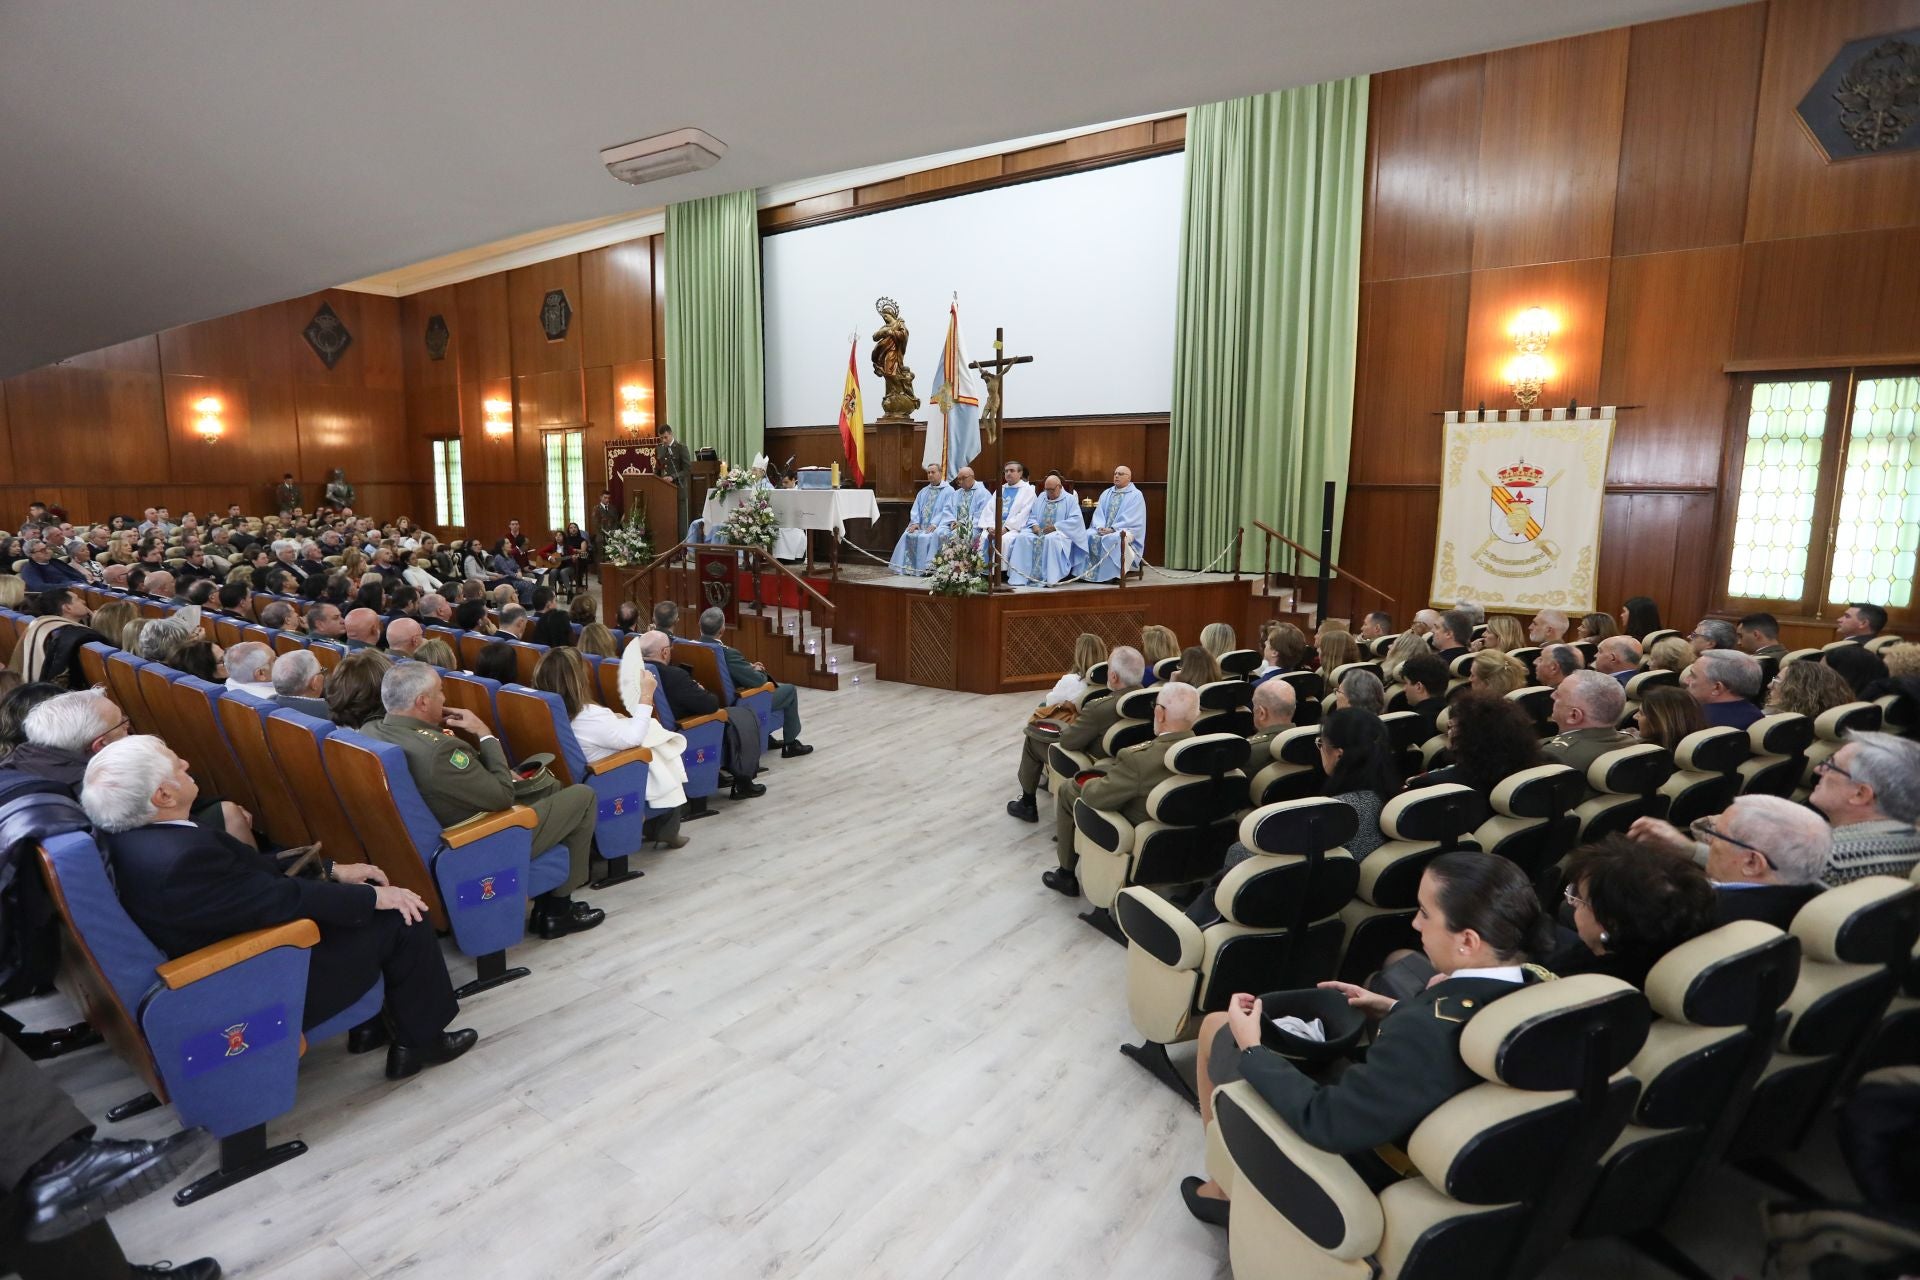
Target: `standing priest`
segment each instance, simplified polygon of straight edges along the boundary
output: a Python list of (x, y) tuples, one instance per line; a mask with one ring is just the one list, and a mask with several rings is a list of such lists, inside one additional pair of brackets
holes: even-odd
[(895, 573), (910, 576), (923, 576), (930, 572), (935, 554), (951, 527), (955, 489), (945, 481), (940, 463), (934, 462), (925, 467), (927, 483), (914, 500), (909, 515), (909, 524), (895, 546), (889, 564)]
[(1007, 556), (1008, 583), (1017, 586), (1039, 583), (1050, 586), (1081, 571), (1086, 563), (1087, 532), (1079, 504), (1064, 488), (1060, 472), (1052, 471), (1045, 478), (1044, 487), (1031, 506), (1027, 527), (1011, 539)]
[[(1113, 472), (1113, 485), (1095, 504), (1088, 543), (1089, 581), (1113, 582), (1139, 564), (1146, 534), (1147, 512), (1143, 494), (1133, 482), (1130, 468), (1118, 465)], [(1125, 561), (1122, 565), (1122, 533), (1125, 537)]]

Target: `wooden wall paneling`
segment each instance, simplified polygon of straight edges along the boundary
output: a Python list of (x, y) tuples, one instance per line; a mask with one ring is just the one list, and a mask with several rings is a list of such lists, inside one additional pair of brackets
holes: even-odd
[(1187, 117), (1184, 113), (1177, 116), (1159, 119), (1153, 122), (1154, 140), (1156, 144), (1183, 144), (1186, 136)]
[(544, 486), (530, 483), (488, 484), (469, 484), (464, 485), (469, 537), (482, 538), (489, 546), (505, 534), (510, 519), (521, 519), (523, 531), (532, 536), (540, 531), (540, 524), (545, 518)]
[(1739, 243), (1742, 238), (1767, 8), (1765, 3), (1753, 3), (1632, 27), (1616, 201), (1613, 253), (1632, 254)]
[(457, 383), (442, 386), (432, 385), (409, 388), (405, 395), (405, 418), (409, 433), (418, 438), (442, 438), (460, 436), (460, 391)]
[(484, 402), (489, 399), (512, 399), (512, 381), (506, 377), (479, 382), (462, 382), (458, 388), (460, 432), (464, 481), (467, 486), (508, 483), (518, 479), (517, 457), (511, 432), (504, 438), (490, 437), (484, 428)]
[[(581, 368), (584, 320), (578, 255), (567, 256), (507, 271), (509, 313), (508, 325), (512, 347), (513, 372), (518, 376)], [(541, 313), (545, 295), (556, 288), (564, 291), (573, 315), (564, 338), (550, 342), (542, 328)]]
[(458, 362), (457, 377), (463, 383), (508, 378), (514, 373), (508, 321), (509, 306), (506, 273), (496, 273), (456, 284), (457, 318), (449, 315), (449, 323), (453, 330), (453, 348)]
[(1169, 477), (1170, 424), (1162, 422), (1149, 422), (1146, 427), (1145, 461), (1146, 469), (1145, 479), (1166, 483)]
[[(166, 374), (163, 381), (171, 466), (166, 474), (199, 482), (247, 485), (252, 509), (263, 509), (283, 471), (301, 477), (293, 384), (285, 379), (255, 381), (236, 377), (214, 378)], [(200, 416), (194, 405), (208, 395), (221, 399), (225, 431), (215, 443), (209, 445), (194, 428)]]
[(1011, 174), (1077, 166), (1120, 157), (1155, 147), (1154, 121), (1143, 121), (1133, 124), (1010, 153), (1005, 156), (1001, 172)]
[(1769, 9), (1764, 61), (1759, 90), (1745, 239), (1755, 241), (1913, 225), (1920, 207), (1920, 153), (1915, 151), (1829, 162), (1795, 113), (1795, 107), (1848, 40), (1920, 26), (1920, 0), (1772, 0)]
[(150, 335), (70, 357), (60, 362), (60, 366), (73, 369), (109, 373), (146, 374), (156, 375), (161, 372), (157, 336)]
[(1666, 625), (1686, 629), (1704, 615), (1710, 597), (1716, 502), (1714, 493), (1608, 493), (1604, 499), (1597, 587), (1601, 608), (1617, 611), (1627, 597), (1645, 593), (1660, 604)]
[[(172, 478), (167, 466), (168, 446), (156, 338), (140, 340), (149, 361), (144, 369), (133, 372), (131, 344), (123, 344), (114, 357), (90, 367), (76, 360), (32, 370), (6, 380), (14, 476), (36, 483), (85, 485), (130, 484)], [(107, 429), (112, 429), (113, 448), (98, 447)]]
[(157, 335), (161, 370), (167, 374), (255, 380), (289, 380), (292, 375), (292, 342), (299, 341), (304, 355), (312, 355), (296, 329), (289, 329), (284, 304), (276, 304), (167, 330)]
[(562, 426), (576, 427), (586, 425), (584, 370), (574, 369), (517, 377), (515, 381), (516, 425), (516, 477), (523, 481), (539, 481), (544, 485), (545, 463), (542, 435), (546, 429)]
[(927, 170), (860, 187), (856, 193), (856, 205), (863, 209), (896, 201), (901, 199), (991, 181), (1003, 174), (1003, 156), (993, 155)]
[(4, 464), (7, 476), (17, 476), (18, 472), (12, 461), (11, 427), (7, 404), (5, 380), (0, 380), (0, 464)]
[(1773, 361), (1783, 364), (1842, 363), (1855, 359), (1920, 357), (1920, 225), (1900, 229), (1772, 241), (1745, 246), (1735, 358), (1746, 361)]
[(1490, 410), (1516, 407), (1511, 388), (1502, 374), (1515, 352), (1509, 329), (1515, 316), (1530, 307), (1543, 307), (1555, 315), (1559, 327), (1546, 352), (1555, 372), (1541, 393), (1539, 408), (1565, 404), (1574, 398), (1584, 405), (1598, 403), (1610, 260), (1603, 258), (1474, 272), (1472, 279), (1462, 397), (1465, 407), (1475, 407), (1483, 401)]
[(646, 237), (579, 254), (580, 297), (573, 301), (579, 312), (575, 324), (582, 326), (582, 362), (588, 367), (615, 365), (653, 359), (653, 314), (652, 237)]
[(1385, 72), (1370, 78), (1368, 188), (1360, 277), (1366, 281), (1466, 271), (1472, 264), (1477, 172), (1480, 146), (1484, 58), (1479, 56)]
[(1471, 277), (1463, 273), (1368, 283), (1361, 287), (1364, 331), (1357, 366), (1349, 483), (1435, 484), (1440, 476), (1439, 411), (1462, 408), (1462, 373), (1465, 356)]
[[(461, 326), (457, 286), (447, 285), (400, 298), (399, 340), (401, 349), (404, 384), (409, 394), (424, 388), (452, 388), (460, 379), (458, 332)], [(426, 340), (430, 318), (439, 315), (448, 328), (448, 341), (443, 359), (431, 359)]]
[(1505, 267), (1603, 256), (1610, 252), (1626, 84), (1629, 31), (1625, 28), (1486, 54), (1481, 141), (1476, 181), (1474, 268)]
[(294, 389), (302, 475), (317, 480), (339, 466), (354, 483), (416, 481), (417, 477), (409, 473), (404, 395), (399, 391), (343, 385), (296, 383)]
[(1718, 485), (1730, 385), (1723, 367), (1733, 348), (1741, 253), (1738, 245), (1613, 259), (1607, 298), (1605, 343), (1599, 403), (1632, 406), (1617, 419), (1608, 482), (1616, 486), (1711, 487)]
[[(1405, 626), (1416, 610), (1427, 606), (1438, 517), (1439, 490), (1437, 486), (1380, 486), (1355, 484), (1346, 493), (1339, 562), (1396, 599), (1390, 607), (1396, 626)], [(1261, 540), (1248, 539), (1245, 566), (1257, 576), (1263, 566)], [(1278, 543), (1273, 557), (1276, 572), (1283, 567)], [(1303, 570), (1313, 571), (1309, 562)]]
[[(280, 303), (281, 321), (287, 334), (293, 376), (296, 381), (339, 387), (358, 387), (399, 392), (404, 386), (399, 336), (399, 299), (339, 289), (331, 289)], [(353, 340), (330, 371), (303, 336), (303, 332), (323, 304), (330, 306), (346, 327)]]

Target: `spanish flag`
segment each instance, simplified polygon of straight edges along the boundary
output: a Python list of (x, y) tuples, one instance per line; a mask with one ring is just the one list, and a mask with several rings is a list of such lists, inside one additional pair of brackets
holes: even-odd
[(866, 447), (865, 429), (857, 362), (857, 336), (850, 346), (849, 359), (838, 423), (843, 449), (847, 458), (855, 487), (864, 487)]

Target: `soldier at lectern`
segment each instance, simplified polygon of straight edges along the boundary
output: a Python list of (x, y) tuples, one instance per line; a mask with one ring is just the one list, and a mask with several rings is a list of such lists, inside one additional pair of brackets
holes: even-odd
[(677, 530), (683, 532), (688, 529), (690, 519), (689, 502), (692, 462), (691, 454), (686, 445), (678, 440), (671, 425), (662, 424), (658, 431), (659, 451), (659, 474), (673, 483), (677, 490)]

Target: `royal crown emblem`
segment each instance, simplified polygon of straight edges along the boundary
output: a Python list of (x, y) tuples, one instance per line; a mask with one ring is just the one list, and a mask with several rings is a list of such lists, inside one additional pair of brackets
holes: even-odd
[(1501, 484), (1508, 488), (1536, 486), (1544, 477), (1544, 470), (1523, 461), (1498, 471), (1498, 478)]
[(1489, 513), (1490, 531), (1499, 541), (1514, 545), (1532, 544), (1540, 537), (1545, 523), (1549, 487), (1541, 483), (1545, 478), (1544, 469), (1521, 460), (1499, 470), (1491, 487)]

